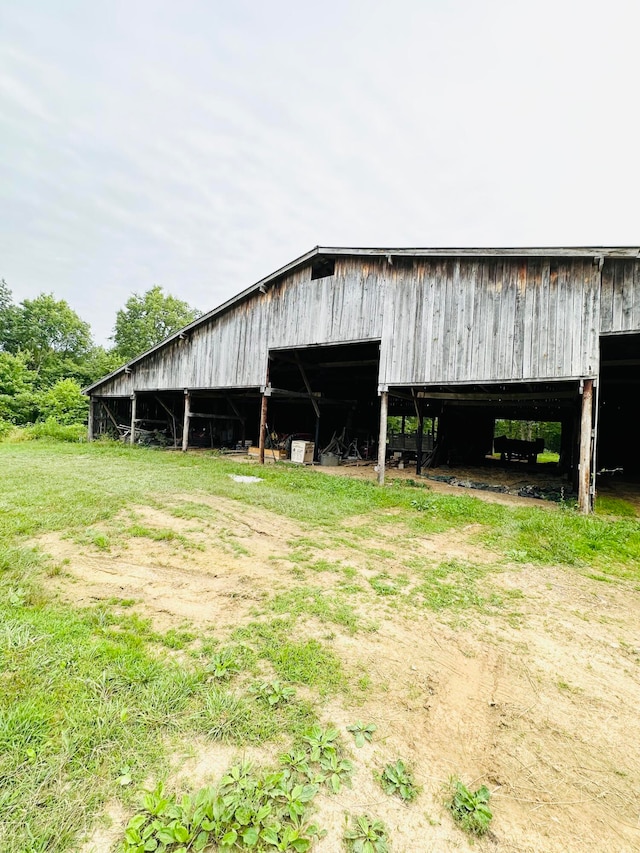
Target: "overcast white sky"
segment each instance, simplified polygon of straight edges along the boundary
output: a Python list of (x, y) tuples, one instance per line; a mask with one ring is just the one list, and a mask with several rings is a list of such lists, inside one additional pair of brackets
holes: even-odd
[(383, 246), (640, 245), (639, 85), (640, 81), (640, 4), (635, 0), (529, 0), (426, 0), (293, 2), (289, 0), (2, 0), (0, 10), (0, 270), (18, 301), (45, 290), (67, 300), (92, 326), (97, 342), (107, 343), (116, 315), (130, 294), (158, 284), (204, 311), (316, 245)]

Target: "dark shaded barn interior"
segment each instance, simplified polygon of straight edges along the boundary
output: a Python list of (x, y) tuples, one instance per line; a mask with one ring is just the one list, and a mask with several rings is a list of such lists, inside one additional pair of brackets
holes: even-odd
[(597, 448), (597, 464), (599, 469), (613, 470), (621, 469), (620, 474), (625, 478), (640, 480), (640, 446), (639, 433), (640, 411), (640, 334), (601, 336), (601, 354)]

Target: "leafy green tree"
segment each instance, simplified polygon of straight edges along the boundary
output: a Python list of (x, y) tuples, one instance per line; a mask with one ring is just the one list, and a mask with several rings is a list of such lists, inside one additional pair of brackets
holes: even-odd
[(12, 294), (5, 280), (0, 278), (0, 350), (6, 350), (6, 340), (13, 325), (15, 314), (15, 306), (13, 305)]
[(169, 294), (165, 294), (160, 286), (156, 285), (142, 295), (134, 294), (127, 300), (124, 308), (118, 311), (112, 340), (119, 355), (126, 361), (135, 357), (153, 346), (191, 322), (202, 313), (191, 307), (185, 302)]
[(89, 403), (87, 397), (82, 394), (80, 384), (73, 379), (67, 378), (58, 381), (42, 395), (40, 403), (40, 415), (45, 418), (53, 418), (60, 424), (67, 425), (82, 422), (86, 417)]
[(114, 349), (108, 350), (101, 346), (94, 346), (81, 361), (70, 366), (64, 375), (75, 379), (84, 387), (111, 373), (123, 364), (126, 360)]
[(16, 355), (0, 351), (0, 419), (16, 424), (21, 424), (34, 422), (39, 414), (38, 395), (35, 386), (37, 375), (28, 368), (25, 355), (20, 353)]
[(79, 360), (90, 351), (92, 344), (89, 324), (83, 321), (64, 300), (56, 300), (53, 295), (44, 293), (31, 300), (26, 299), (15, 309), (8, 328), (5, 333), (4, 349), (12, 353), (22, 352), (27, 354), (29, 367), (37, 371), (50, 366), (61, 359)]

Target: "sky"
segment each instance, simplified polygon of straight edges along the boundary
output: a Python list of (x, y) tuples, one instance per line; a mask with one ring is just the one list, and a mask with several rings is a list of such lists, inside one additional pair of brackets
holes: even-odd
[(0, 5), (0, 272), (17, 302), (47, 291), (68, 302), (91, 326), (97, 343), (108, 344), (118, 310), (132, 293), (142, 293), (156, 284), (205, 312), (316, 245), (400, 247), (640, 245), (640, 122), (638, 118), (640, 2), (621, 0), (449, 0), (325, 0), (320, 4), (296, 0), (1, 0)]

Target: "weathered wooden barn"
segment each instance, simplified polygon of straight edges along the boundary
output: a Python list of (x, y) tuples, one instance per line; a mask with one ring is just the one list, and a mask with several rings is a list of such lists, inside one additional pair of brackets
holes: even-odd
[(379, 480), (384, 478), (388, 413), (412, 414), (437, 420), (440, 457), (452, 464), (479, 460), (490, 450), (495, 418), (561, 422), (563, 459), (578, 486), (580, 506), (588, 511), (594, 493), (596, 468), (622, 468), (631, 475), (640, 473), (640, 450), (635, 421), (640, 359), (640, 248), (442, 249), (316, 248), (250, 287), (116, 371), (90, 386), (90, 439), (127, 423), (132, 441), (139, 427), (162, 426), (182, 448), (204, 442), (229, 446), (253, 440), (264, 455), (265, 435), (272, 430), (309, 436), (319, 447), (344, 426), (379, 455)]

